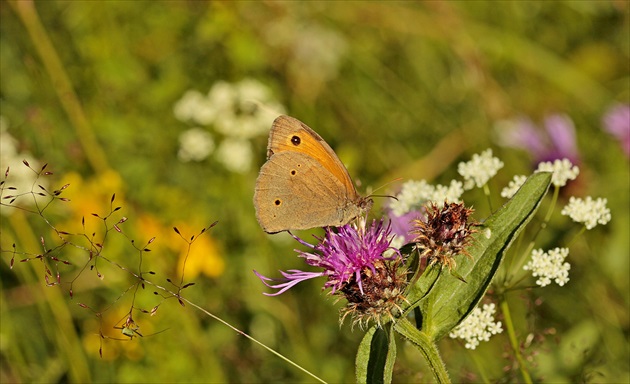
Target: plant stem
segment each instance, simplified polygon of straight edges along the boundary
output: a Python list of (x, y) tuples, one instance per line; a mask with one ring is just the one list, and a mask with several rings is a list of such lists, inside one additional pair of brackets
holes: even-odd
[[(66, 297), (60, 287), (47, 287), (39, 278), (42, 274), (42, 270), (38, 268), (40, 263), (34, 260), (27, 263), (28, 267), (23, 264), (23, 268), (16, 268), (16, 273), (21, 276), (28, 289), (32, 291), (32, 296), (43, 299), (36, 301), (38, 312), (42, 318), (43, 330), (47, 337), (55, 342), (54, 354), (66, 364), (68, 378), (70, 382), (89, 382), (93, 381), (87, 356), (83, 352), (83, 346), (81, 338), (74, 325), (71, 310), (66, 303)], [(25, 249), (41, 249), (41, 245), (22, 211), (16, 209), (8, 218), (9, 224), (13, 229), (16, 237)], [(49, 381), (45, 377), (43, 381)]]
[(468, 351), (481, 377), (481, 381), (486, 384), (490, 383), (488, 376), (479, 356), (478, 353), (474, 353), (477, 351), (471, 350)]
[(211, 318), (217, 321), (231, 329), (240, 335), (248, 339), (254, 343), (260, 346), (301, 371), (321, 383), (327, 383), (325, 381), (289, 358), (285, 356), (253, 337), (237, 328), (226, 321), (187, 299), (176, 294), (176, 293), (169, 290), (156, 284), (150, 283), (155, 287), (163, 290), (177, 296), (178, 298), (199, 310)]
[(106, 156), (85, 114), (78, 97), (74, 90), (70, 79), (64, 68), (63, 64), (38, 15), (33, 1), (8, 1), (10, 5), (23, 23), (40, 58), (50, 78), (61, 104), (74, 128), (87, 160), (95, 172), (103, 172), (109, 168)]
[(578, 233), (574, 235), (570, 242), (565, 246), (569, 249), (578, 238), (581, 235), (586, 231), (586, 226), (583, 225)]
[(508, 333), (511, 345), (513, 350), (525, 383), (532, 384), (531, 377), (527, 369), (527, 367), (520, 351), (519, 344), (516, 335), (508, 303), (505, 296), (501, 296), (500, 300), (500, 304), (501, 310), (504, 316), (505, 323)]
[(487, 183), (483, 185), (483, 188), (484, 194), (487, 200), (490, 211), (491, 214), (493, 211), (492, 203), (490, 195), (490, 190)]
[(425, 358), (435, 378), (438, 383), (451, 383), (449, 376), (443, 361), (440, 356), (436, 345), (427, 334), (419, 330), (410, 322), (405, 317), (397, 321), (395, 325), (395, 330), (414, 344), (418, 348)]

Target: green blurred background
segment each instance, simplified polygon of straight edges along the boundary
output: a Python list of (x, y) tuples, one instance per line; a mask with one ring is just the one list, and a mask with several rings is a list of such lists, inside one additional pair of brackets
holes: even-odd
[[(274, 113), (288, 113), (317, 130), (337, 152), (364, 192), (400, 177), (444, 184), (457, 177), (456, 164), (489, 147), (507, 164), (491, 185), (496, 196), (515, 173), (531, 173), (533, 159), (527, 152), (498, 146), (498, 123), (525, 115), (539, 125), (548, 114), (566, 113), (576, 126), (581, 174), (566, 193), (608, 198), (612, 222), (585, 233), (571, 247), (569, 284), (514, 293), (519, 336), (535, 378), (546, 382), (628, 382), (629, 350), (629, 181), (628, 158), (615, 138), (603, 130), (602, 118), (611, 106), (630, 101), (629, 5), (628, 1), (556, 2), (338, 2), (64, 1), (18, 2), (0, 1), (0, 97), (3, 132), (3, 171), (11, 165), (10, 180), (29, 170), (19, 163), (25, 157), (38, 167), (47, 162), (55, 175), (45, 178), (51, 189), (70, 183), (64, 195), (73, 201), (53, 204), (42, 214), (59, 230), (82, 233), (81, 218), (86, 217), (86, 233), (105, 233), (91, 213), (108, 214), (112, 192), (123, 209), (112, 218), (129, 217), (123, 229), (139, 246), (156, 237), (143, 259), (143, 269), (157, 272), (148, 279), (168, 287), (167, 278), (178, 281), (187, 254), (186, 280), (197, 283), (184, 291), (186, 297), (286, 355), (329, 382), (354, 382), (354, 356), (363, 331), (338, 322), (338, 304), (321, 291), (322, 280), (307, 282), (273, 299), (251, 270), (275, 277), (279, 270), (304, 267), (293, 251), (298, 245), (286, 235), (265, 235), (255, 220), (252, 199), (258, 168), (265, 160), (266, 131), (245, 134), (220, 127), (221, 113), (204, 121), (186, 115), (185, 100), (218, 102), (222, 90), (263, 95), (258, 113), (245, 104), (228, 107), (234, 115), (257, 113), (267, 129)], [(89, 253), (73, 246), (61, 249), (58, 256), (74, 263), (59, 268), (63, 282), (73, 281), (74, 299), (68, 296), (68, 286), (46, 288), (41, 262), (19, 263), (10, 271), (12, 244), (31, 256), (42, 252), (41, 236), (49, 249), (61, 243), (39, 215), (2, 208), (0, 382), (310, 382), (314, 380), (195, 309), (153, 295), (153, 286), (136, 294), (135, 306), (148, 310), (161, 302), (156, 316), (133, 313), (142, 336), (127, 342), (116, 325), (130, 309), (132, 277), (113, 264), (99, 261), (100, 278), (85, 266)], [(455, 382), (477, 382), (482, 370), (493, 382), (519, 381), (506, 334), (500, 334), (471, 353), (454, 340), (442, 340), (443, 356)], [(415, 348), (400, 342), (395, 382), (425, 382), (431, 377)], [(135, 271), (140, 253), (119, 233), (110, 230), (102, 255)], [(182, 134), (198, 126), (206, 154), (192, 160), (181, 155)], [(480, 220), (489, 213), (480, 192), (463, 195)], [(571, 238), (566, 226), (546, 236), (540, 247), (558, 246)], [(176, 225), (187, 239), (218, 219), (219, 224), (197, 240), (191, 248), (170, 229)], [(102, 314), (101, 318), (76, 304), (85, 303)]]

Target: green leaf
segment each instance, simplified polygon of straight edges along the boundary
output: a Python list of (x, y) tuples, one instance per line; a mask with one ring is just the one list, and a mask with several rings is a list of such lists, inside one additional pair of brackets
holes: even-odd
[[(468, 250), (472, 258), (463, 257), (457, 261), (456, 273), (466, 281), (465, 283), (449, 273), (441, 273), (437, 281), (426, 296), (420, 300), (420, 308), (422, 315), (422, 331), (434, 340), (438, 340), (445, 335), (473, 310), (484, 295), (498, 268), (505, 253), (513, 241), (531, 219), (537, 210), (550, 185), (551, 173), (534, 173), (510, 200), (494, 214), (487, 219), (473, 236), (473, 241)], [(426, 284), (421, 277), (417, 284)], [(429, 279), (435, 278), (429, 275)]]
[[(411, 281), (411, 285), (406, 295), (407, 301), (409, 304), (409, 309), (417, 308), (417, 304), (430, 292), (442, 273), (441, 267), (437, 265), (430, 265), (425, 269), (414, 284), (414, 280)], [(416, 310), (416, 322), (419, 326), (422, 322), (422, 313)], [(407, 315), (409, 311), (405, 311), (405, 315)]]
[(392, 379), (393, 368), (396, 356), (396, 348), (393, 329), (388, 326), (389, 332), (380, 327), (372, 326), (365, 335), (359, 346), (356, 361), (356, 377), (357, 383), (391, 383)]

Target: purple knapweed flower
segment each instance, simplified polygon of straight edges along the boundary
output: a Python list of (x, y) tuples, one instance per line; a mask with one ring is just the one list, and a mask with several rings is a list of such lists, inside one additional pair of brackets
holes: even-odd
[[(294, 269), (281, 273), (285, 279), (278, 280), (265, 277), (254, 271), (265, 285), (279, 291), (264, 295), (273, 296), (281, 294), (302, 281), (322, 276), (327, 277), (323, 289), (331, 288), (331, 294), (343, 294), (348, 301), (348, 306), (344, 309), (342, 319), (350, 312), (360, 325), (374, 319), (379, 325), (383, 315), (394, 316), (398, 307), (397, 302), (404, 299), (402, 294), (406, 281), (406, 271), (401, 272), (402, 257), (398, 249), (391, 246), (391, 225), (385, 225), (383, 220), (374, 220), (370, 226), (349, 224), (336, 228), (326, 227), (324, 238), (316, 245), (312, 245), (297, 237), (293, 236), (301, 244), (313, 250), (312, 252), (297, 251), (305, 260), (308, 265), (324, 269), (320, 272), (308, 272)], [(279, 284), (269, 283), (275, 281)]]
[(630, 157), (630, 105), (623, 105), (619, 104), (612, 107), (606, 112), (603, 118), (604, 129), (615, 137), (620, 143), (626, 155)]
[(530, 119), (523, 117), (497, 126), (500, 144), (506, 146), (524, 149), (531, 153), (535, 164), (547, 161), (552, 161), (559, 159), (567, 158), (573, 163), (579, 163), (579, 153), (577, 149), (575, 127), (572, 120), (566, 114), (553, 114), (546, 117), (544, 121), (544, 129), (537, 127)]
[(383, 221), (373, 221), (371, 227), (363, 228), (348, 224), (338, 228), (326, 227), (324, 238), (316, 245), (312, 245), (297, 237), (292, 235), (298, 242), (314, 250), (316, 252), (305, 252), (296, 250), (306, 261), (308, 265), (323, 268), (323, 272), (308, 272), (297, 270), (291, 270), (281, 273), (285, 278), (281, 284), (272, 285), (266, 282), (275, 280), (255, 273), (269, 288), (280, 289), (276, 293), (264, 295), (275, 296), (281, 294), (300, 282), (313, 278), (324, 276), (329, 277), (323, 288), (330, 288), (333, 294), (353, 277), (362, 291), (361, 271), (365, 268), (371, 268), (374, 272), (374, 263), (378, 260), (390, 260), (400, 256), (399, 252), (396, 248), (390, 257), (382, 256), (386, 250), (391, 249), (390, 242), (391, 225), (385, 226)]

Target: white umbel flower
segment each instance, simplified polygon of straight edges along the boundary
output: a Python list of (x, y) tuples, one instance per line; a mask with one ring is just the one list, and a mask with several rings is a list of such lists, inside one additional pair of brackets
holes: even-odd
[(178, 153), (178, 157), (182, 162), (195, 161), (202, 161), (210, 155), (214, 149), (215, 145), (211, 134), (207, 130), (200, 128), (192, 128), (182, 133), (179, 137), (180, 147)]
[(527, 176), (521, 175), (517, 175), (515, 176), (514, 176), (512, 181), (509, 182), (508, 186), (504, 188), (501, 192), (501, 196), (508, 199), (514, 196), (520, 187), (524, 184), (527, 179)]
[(603, 198), (599, 198), (594, 200), (589, 196), (584, 199), (574, 197), (570, 197), (569, 203), (565, 206), (561, 212), (562, 215), (568, 215), (574, 222), (583, 223), (588, 230), (593, 229), (597, 224), (606, 225), (611, 219), (611, 215), (610, 210), (606, 207), (607, 199)]
[(242, 174), (248, 172), (250, 169), (253, 156), (253, 152), (249, 141), (229, 138), (223, 141), (219, 146), (216, 153), (217, 160), (225, 166), (229, 171)]
[(174, 115), (179, 120), (185, 122), (193, 122), (202, 125), (207, 125), (213, 122), (219, 112), (213, 104), (201, 93), (195, 90), (189, 90), (183, 95), (181, 99), (177, 101), (173, 108)]
[(553, 279), (561, 287), (569, 281), (569, 276), (570, 264), (567, 262), (563, 262), (569, 253), (569, 248), (556, 248), (545, 253), (542, 249), (532, 251), (532, 258), (523, 268), (526, 270), (531, 270), (534, 277), (538, 277), (536, 284), (542, 287), (549, 285)]
[(432, 201), (439, 207), (443, 206), (444, 201), (453, 202), (460, 202), (460, 198), (464, 190), (461, 182), (453, 180), (449, 186), (440, 185), (434, 186), (423, 180), (417, 181), (411, 180), (404, 183), (396, 199), (391, 202), (389, 207), (396, 216), (401, 216), (411, 211), (420, 209), (427, 201)]
[(536, 171), (537, 172), (552, 172), (552, 184), (557, 187), (561, 187), (565, 186), (568, 180), (574, 180), (579, 174), (579, 168), (571, 163), (568, 159), (565, 158), (561, 160), (557, 159), (553, 162), (540, 162)]
[(456, 327), (449, 333), (449, 337), (464, 339), (466, 343), (465, 348), (473, 350), (479, 345), (481, 341), (488, 341), (491, 336), (502, 332), (502, 325), (500, 321), (495, 321), (494, 316), (496, 311), (494, 302), (490, 304), (484, 304), (482, 308), (477, 307)]
[(173, 109), (175, 117), (180, 121), (204, 127), (216, 134), (212, 136), (199, 128), (194, 128), (180, 135), (180, 148), (178, 156), (181, 161), (201, 161), (214, 152), (216, 138), (217, 150), (214, 154), (217, 161), (225, 165), (226, 169), (238, 173), (246, 173), (252, 166), (253, 157), (250, 140), (268, 133), (274, 119), (284, 112), (284, 107), (274, 99), (271, 89), (255, 79), (247, 78), (235, 83), (217, 80), (206, 95), (194, 90), (186, 91), (181, 99), (176, 102)]
[(504, 163), (492, 155), (492, 149), (488, 149), (480, 154), (474, 154), (471, 161), (465, 162), (458, 163), (458, 172), (464, 179), (464, 189), (469, 190), (475, 187), (482, 187), (487, 183), (489, 179), (496, 175), (497, 171), (503, 167)]
[[(40, 185), (47, 189), (49, 185), (47, 178), (38, 178), (37, 172), (43, 165), (28, 152), (20, 150), (20, 142), (9, 133), (9, 121), (4, 117), (0, 115), (0, 169), (2, 180), (7, 182), (0, 187), (0, 201), (6, 204), (0, 205), (0, 215), (7, 216), (11, 214), (14, 210), (9, 206), (16, 207), (33, 206), (36, 201), (45, 202), (50, 197), (38, 195), (40, 191), (35, 184)], [(8, 196), (23, 196), (16, 199), (15, 203), (9, 203), (10, 199), (4, 199)], [(30, 169), (23, 162), (25, 161), (30, 165)], [(4, 177), (8, 170), (9, 174), (7, 178)]]

